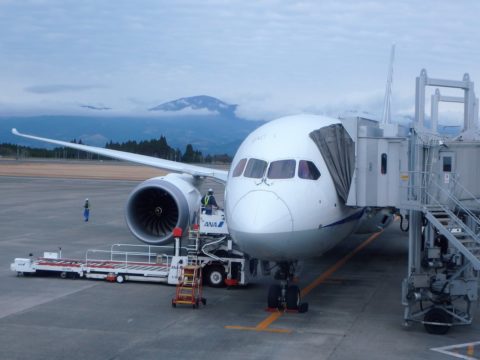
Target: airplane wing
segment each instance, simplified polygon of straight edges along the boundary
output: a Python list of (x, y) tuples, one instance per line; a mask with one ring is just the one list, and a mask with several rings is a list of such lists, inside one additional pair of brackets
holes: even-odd
[(12, 130), (12, 134), (26, 138), (54, 144), (61, 146), (84, 151), (112, 158), (131, 162), (171, 171), (185, 173), (195, 176), (210, 177), (224, 183), (226, 182), (228, 171), (198, 166), (147, 156), (120, 151), (90, 146), (51, 139), (25, 134), (19, 132), (14, 127)]

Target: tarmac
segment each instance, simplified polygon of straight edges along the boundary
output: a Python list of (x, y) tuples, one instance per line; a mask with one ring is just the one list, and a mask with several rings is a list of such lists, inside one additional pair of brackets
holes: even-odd
[[(15, 257), (41, 256), (44, 251), (57, 251), (61, 246), (64, 258), (83, 258), (87, 249), (108, 249), (112, 243), (140, 244), (127, 229), (124, 218), (124, 206), (129, 193), (139, 181), (73, 179), (0, 176), (0, 359), (288, 359), (453, 359), (455, 358), (431, 349), (479, 341), (480, 335), (479, 319), (469, 326), (455, 328), (444, 336), (428, 334), (420, 324), (404, 327), (401, 300), (401, 282), (407, 271), (407, 237), (396, 222), (373, 239), (368, 235), (353, 235), (324, 256), (304, 261), (299, 283), (310, 307), (307, 313), (271, 313), (265, 311), (268, 286), (273, 280), (267, 277), (260, 277), (246, 287), (231, 289), (203, 288), (207, 304), (196, 309), (186, 306), (170, 306), (176, 287), (166, 285), (128, 282), (120, 284), (97, 280), (76, 280), (51, 277), (17, 277), (9, 268)], [(480, 348), (473, 345), (452, 350), (465, 358), (480, 358)], [(91, 217), (88, 223), (83, 222), (82, 205), (87, 196), (91, 203)], [(217, 200), (222, 201), (220, 189), (215, 185)], [(366, 241), (366, 245), (359, 250), (354, 250)]]

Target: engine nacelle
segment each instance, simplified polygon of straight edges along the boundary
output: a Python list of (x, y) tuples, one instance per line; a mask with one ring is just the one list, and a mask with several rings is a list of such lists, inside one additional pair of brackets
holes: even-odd
[(366, 208), (356, 228), (355, 233), (360, 234), (365, 234), (377, 232), (385, 228), (393, 221), (394, 215), (394, 209), (390, 208)]
[(180, 227), (185, 231), (190, 224), (194, 221), (197, 212), (200, 206), (201, 194), (195, 186), (195, 178), (189, 175), (181, 174), (168, 174), (167, 176), (154, 178), (147, 180), (140, 184), (133, 190), (128, 199), (126, 207), (126, 218), (127, 224), (134, 236), (146, 243), (154, 245), (161, 245), (170, 242), (173, 238), (172, 232), (175, 227)]

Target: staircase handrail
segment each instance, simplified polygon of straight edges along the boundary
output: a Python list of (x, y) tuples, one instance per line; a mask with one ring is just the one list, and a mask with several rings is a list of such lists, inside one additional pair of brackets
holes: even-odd
[(462, 192), (465, 192), (469, 197), (480, 205), (480, 199), (476, 198), (476, 196), (472, 193), (457, 180), (457, 177), (459, 177), (455, 175), (451, 177), (456, 186), (458, 186)]
[[(464, 230), (466, 234), (470, 236), (477, 244), (480, 244), (480, 240), (475, 232), (474, 233), (470, 227), (469, 227), (451, 211), (448, 207), (443, 204), (442, 204), (432, 195), (427, 191), (426, 192), (426, 193), (436, 204), (437, 205), (441, 207), (443, 211), (445, 211), (454, 222)], [(426, 204), (426, 206), (425, 205), (427, 211), (428, 209)]]
[(222, 259), (219, 257), (205, 250), (205, 248), (209, 246), (214, 245), (223, 241), (228, 237), (224, 236), (215, 241), (204, 244), (201, 249), (204, 254), (218, 261), (222, 262)]
[[(448, 199), (452, 201), (456, 206), (470, 216), (470, 217), (480, 228), (480, 219), (470, 210), (462, 204), (460, 200), (459, 200), (450, 192), (449, 192), (432, 179), (431, 179), (430, 183), (439, 189), (442, 193), (446, 195)], [(442, 205), (434, 196), (430, 194), (426, 187), (425, 192), (433, 201), (434, 201), (438, 204)], [(451, 210), (446, 207), (450, 213), (456, 217), (459, 221), (463, 223), (463, 221), (459, 219), (458, 218)], [(469, 227), (465, 225), (468, 229), (470, 229)], [(477, 236), (476, 234), (475, 237)]]
[[(409, 171), (408, 174), (409, 177), (408, 188), (409, 199), (406, 201), (413, 201), (422, 206), (428, 205), (429, 202), (433, 202), (439, 205), (443, 208), (449, 208), (438, 201), (436, 198), (428, 189), (434, 187), (444, 194), (448, 200), (453, 202), (458, 208), (470, 216), (470, 217), (480, 228), (480, 220), (477, 215), (461, 203), (459, 199), (455, 197), (451, 191), (448, 191), (434, 179), (435, 175), (424, 171)], [(458, 184), (463, 189), (459, 182), (455, 181), (452, 185), (456, 186)], [(456, 176), (452, 172), (451, 178)]]
[[(455, 237), (451, 232), (451, 231), (446, 228), (445, 225), (440, 222), (431, 212), (427, 211), (426, 214), (427, 217), (436, 228), (442, 234), (471, 262), (475, 270), (480, 270), (480, 259), (471, 252), (469, 248), (468, 248)], [(458, 224), (469, 233), (470, 233), (468, 228), (462, 221), (462, 224)], [(451, 212), (447, 208), (446, 211)], [(470, 238), (475, 239), (475, 236)], [(443, 205), (439, 205), (443, 208)]]

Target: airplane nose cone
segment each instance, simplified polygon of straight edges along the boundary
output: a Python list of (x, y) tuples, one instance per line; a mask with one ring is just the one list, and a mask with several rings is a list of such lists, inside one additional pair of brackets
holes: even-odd
[(237, 230), (244, 232), (259, 233), (272, 233), (293, 231), (293, 222), (291, 214), (285, 202), (274, 193), (265, 191), (254, 191), (247, 194), (238, 201), (233, 210), (232, 215), (232, 224), (228, 224)]
[(283, 236), (276, 236), (282, 233), (284, 234), (293, 231), (293, 219), (290, 211), (286, 203), (279, 197), (275, 193), (267, 191), (252, 191), (241, 198), (234, 206), (230, 214), (228, 221), (229, 229), (234, 239), (243, 250), (252, 255), (270, 253), (282, 247), (279, 242), (283, 241)]

